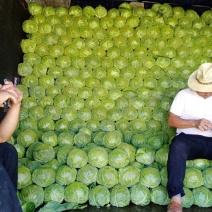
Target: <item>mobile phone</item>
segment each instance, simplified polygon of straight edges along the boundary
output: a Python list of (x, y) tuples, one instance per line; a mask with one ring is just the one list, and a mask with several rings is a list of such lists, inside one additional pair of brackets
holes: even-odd
[[(4, 112), (7, 112), (8, 110), (11, 106), (11, 104), (9, 100), (6, 100), (4, 103)], [(20, 78), (18, 77), (14, 77), (13, 82), (14, 86), (17, 86), (20, 82)], [(4, 81), (4, 83), (9, 82), (7, 81), (11, 81), (5, 78)]]

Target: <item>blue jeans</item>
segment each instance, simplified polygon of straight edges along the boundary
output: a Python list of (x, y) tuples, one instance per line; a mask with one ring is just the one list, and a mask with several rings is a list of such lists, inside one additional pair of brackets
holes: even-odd
[(17, 152), (14, 146), (8, 143), (0, 143), (0, 211), (3, 212), (21, 212), (22, 210), (16, 193), (17, 191), (17, 187), (18, 167), (18, 157)]
[(192, 135), (181, 133), (174, 138), (171, 143), (169, 152), (167, 165), (168, 177), (167, 189), (170, 198), (175, 195), (180, 194), (184, 197), (185, 194), (183, 190), (183, 183), (185, 175), (186, 165), (186, 160), (203, 159), (205, 159), (212, 160), (212, 138), (210, 137), (206, 137), (198, 135)]

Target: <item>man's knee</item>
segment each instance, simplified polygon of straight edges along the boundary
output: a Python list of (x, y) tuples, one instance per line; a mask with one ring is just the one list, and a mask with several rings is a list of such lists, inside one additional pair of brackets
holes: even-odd
[(11, 144), (7, 142), (3, 143), (1, 143), (0, 146), (0, 152), (3, 157), (3, 155), (9, 158), (11, 159), (9, 160), (17, 160), (18, 158), (18, 154), (16, 148)]
[(170, 147), (170, 149), (174, 149), (178, 151), (181, 151), (187, 149), (187, 145), (185, 141), (178, 136), (176, 136), (172, 141)]
[(188, 156), (188, 151), (189, 153), (188, 148), (189, 148), (187, 143), (185, 139), (181, 136), (176, 136), (172, 141), (171, 145), (170, 146), (169, 157), (177, 158), (181, 157), (179, 158), (184, 158), (186, 160)]

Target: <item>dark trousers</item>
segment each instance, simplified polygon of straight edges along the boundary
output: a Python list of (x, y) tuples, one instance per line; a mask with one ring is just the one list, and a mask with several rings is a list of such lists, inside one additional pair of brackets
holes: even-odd
[(167, 165), (168, 177), (167, 189), (170, 198), (175, 195), (180, 194), (184, 197), (185, 194), (183, 190), (183, 183), (185, 175), (186, 167), (186, 160), (203, 159), (207, 159), (212, 160), (212, 138), (210, 137), (206, 137), (198, 135), (192, 135), (181, 133), (175, 137), (170, 145), (170, 147)]
[(22, 210), (16, 193), (17, 191), (17, 187), (18, 167), (18, 158), (16, 149), (11, 144), (7, 143), (0, 143), (0, 211), (3, 212), (21, 212)]

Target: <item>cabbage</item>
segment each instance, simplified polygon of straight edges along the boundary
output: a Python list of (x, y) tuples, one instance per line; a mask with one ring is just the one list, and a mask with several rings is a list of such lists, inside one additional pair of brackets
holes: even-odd
[(123, 185), (119, 184), (115, 185), (111, 190), (110, 197), (110, 202), (112, 206), (120, 207), (124, 207), (130, 204), (130, 193), (127, 187)]
[(74, 5), (70, 7), (68, 13), (70, 14), (68, 15), (75, 16), (81, 16), (82, 14), (82, 8), (78, 5)]
[(55, 201), (61, 203), (64, 199), (64, 187), (63, 187), (60, 185), (56, 184), (53, 184), (49, 185), (49, 186), (45, 188), (44, 193), (44, 202), (45, 202)]
[(161, 186), (162, 184), (165, 188), (167, 185), (168, 177), (167, 170), (167, 166), (163, 166), (165, 167), (162, 167), (160, 171), (161, 181)]
[(50, 6), (46, 6), (48, 7), (44, 7), (43, 10), (43, 15), (44, 15), (48, 17), (48, 16), (55, 15), (55, 8)]
[[(92, 38), (93, 32), (91, 28), (87, 26), (88, 27), (81, 28), (80, 30), (80, 34), (82, 38)], [(91, 54), (92, 52), (89, 47), (85, 48), (87, 47), (84, 47), (89, 53), (84, 54), (80, 53), (80, 55), (87, 56)], [(83, 48), (82, 49), (83, 51)]]
[(105, 109), (108, 110), (113, 109), (111, 108), (115, 107), (115, 101), (112, 99), (108, 99), (110, 98), (102, 100), (102, 104)]
[(151, 191), (151, 202), (152, 202), (159, 205), (168, 205), (170, 201), (169, 196), (168, 198), (168, 193), (165, 187), (161, 185), (160, 185), (156, 187), (154, 187)]
[[(55, 159), (53, 159), (45, 164), (46, 165), (52, 168), (56, 171), (61, 165), (61, 164), (58, 160), (54, 158)], [(55, 150), (56, 151), (57, 151), (56, 147)]]
[(101, 185), (108, 187), (106, 188), (111, 188), (115, 186), (115, 185), (119, 183), (119, 178), (117, 170), (114, 167), (110, 166), (105, 166), (101, 168), (100, 168), (97, 175), (97, 183)]
[(150, 147), (141, 147), (143, 148), (138, 148), (136, 152), (136, 161), (137, 161), (146, 165), (149, 165), (154, 162), (155, 157), (155, 153), (153, 149)]
[[(57, 154), (58, 154), (60, 155), (59, 157), (62, 157), (61, 160), (62, 160), (61, 162), (63, 163), (67, 160), (65, 159), (66, 160), (64, 161), (62, 153), (64, 151), (66, 151), (66, 149), (64, 149), (62, 148), (67, 148), (67, 150), (68, 150), (72, 150), (73, 148), (74, 142), (73, 135), (68, 131), (65, 130), (63, 131), (60, 133), (59, 133), (57, 138), (58, 144), (60, 147)], [(66, 157), (65, 152), (64, 155)], [(58, 159), (60, 160), (59, 158)], [(60, 154), (61, 153), (61, 155)]]
[(34, 160), (42, 163), (46, 163), (52, 160), (55, 156), (55, 152), (52, 146), (50, 146), (47, 144), (43, 143), (39, 143), (38, 146), (37, 144), (33, 150), (33, 156)]
[(40, 186), (33, 184), (30, 185), (22, 189), (19, 195), (20, 200), (24, 202), (30, 202), (34, 203), (36, 208), (41, 205), (42, 205), (42, 204), (44, 200), (44, 189)]
[(155, 188), (160, 185), (161, 180), (160, 173), (158, 169), (150, 167), (145, 167), (147, 168), (142, 169), (140, 173), (140, 177), (139, 182), (143, 185), (149, 188)]
[(66, 165), (63, 165), (59, 167), (56, 171), (55, 181), (60, 185), (64, 186), (68, 185), (76, 180), (77, 174), (77, 170), (74, 168), (72, 168)]
[[(100, 106), (98, 107), (93, 108), (91, 112), (92, 112), (92, 117), (91, 115), (92, 119), (99, 121), (103, 120), (107, 118), (107, 110), (103, 107)], [(98, 97), (97, 100), (99, 101)]]
[(130, 188), (131, 202), (135, 204), (136, 205), (144, 206), (149, 204), (150, 202), (151, 195), (150, 190), (146, 187), (138, 183), (136, 184), (131, 187)]
[(44, 188), (45, 187), (46, 187), (54, 183), (55, 181), (55, 179), (56, 173), (54, 169), (48, 166), (41, 166), (39, 167), (33, 171), (32, 176), (32, 182)]
[(61, 55), (57, 57), (55, 64), (62, 68), (66, 68), (70, 67), (71, 63), (71, 61), (69, 57), (65, 55)]
[(55, 130), (59, 133), (65, 131), (67, 131), (69, 128), (69, 123), (67, 119), (58, 119), (60, 120), (56, 121), (55, 126)]
[(118, 148), (113, 149), (109, 154), (109, 158), (108, 159), (109, 165), (115, 168), (122, 168), (128, 165), (129, 163), (129, 159), (128, 155), (125, 150)]
[(42, 6), (39, 4), (35, 2), (31, 2), (29, 3), (28, 4), (28, 10), (31, 15), (34, 16), (42, 14)]
[(78, 27), (78, 28), (82, 28), (86, 26), (87, 26), (88, 22), (87, 24), (87, 18), (84, 16), (76, 16), (78, 17), (74, 17), (74, 25)]
[(76, 182), (78, 181), (71, 183), (66, 187), (65, 186), (64, 198), (66, 202), (69, 202), (73, 204), (83, 204), (87, 202), (88, 201), (88, 197), (89, 191), (88, 187), (80, 182)]
[[(42, 61), (41, 62), (42, 64), (49, 68), (50, 67), (52, 67), (56, 65), (55, 58), (54, 57), (49, 55), (46, 55), (42, 57)], [(49, 77), (51, 77), (50, 75)]]
[(110, 192), (107, 187), (100, 185), (98, 185), (96, 186), (89, 191), (88, 202), (89, 200), (89, 205), (90, 205), (98, 207), (102, 207), (108, 204), (109, 204), (110, 200)]
[(96, 132), (100, 127), (100, 125), (99, 121), (91, 119), (86, 122), (86, 125), (92, 132)]
[(44, 112), (45, 117), (51, 118), (51, 120), (59, 120), (62, 112), (62, 109), (59, 107), (55, 105), (49, 105), (45, 107)]
[(26, 33), (34, 33), (38, 31), (38, 24), (33, 20), (25, 20), (22, 25), (23, 31)]
[[(138, 133), (134, 133), (131, 138), (132, 139), (130, 139), (133, 146), (137, 148), (140, 148), (146, 146), (147, 142), (147, 138), (144, 134)], [(133, 130), (132, 130), (133, 132), (135, 131)]]
[(78, 132), (80, 128), (85, 126), (85, 122), (82, 120), (77, 118), (75, 119), (74, 120), (70, 122), (69, 126), (69, 130), (70, 128), (72, 133), (73, 132), (75, 135), (77, 131)]
[(25, 155), (25, 151), (26, 153), (25, 147), (19, 144), (13, 144), (15, 143), (11, 141), (13, 141), (13, 138), (11, 138), (10, 141), (11, 145), (12, 143), (16, 149), (17, 153), (18, 153), (18, 157), (19, 159), (24, 157)]
[(38, 85), (38, 81), (37, 77), (36, 77), (33, 75), (28, 75), (22, 80), (22, 84), (26, 86), (27, 87), (35, 86)]
[(99, 146), (101, 146), (103, 141), (103, 136), (107, 133), (103, 131), (98, 131), (100, 130), (96, 131), (93, 135), (93, 139), (92, 137), (93, 142)]
[(22, 131), (21, 131), (18, 136), (17, 139), (17, 143), (25, 147), (29, 147), (30, 145), (31, 144), (37, 141), (38, 138), (35, 130), (31, 129), (26, 129)]
[(127, 154), (129, 159), (129, 162), (133, 162), (135, 159), (136, 150), (134, 146), (130, 144), (128, 144), (124, 142), (122, 142), (117, 148), (123, 149)]
[(188, 168), (187, 167), (185, 176), (184, 181), (184, 186), (188, 188), (196, 188), (202, 185), (203, 185), (203, 179), (201, 171), (195, 168)]
[(199, 169), (199, 170), (203, 170), (207, 169), (210, 165), (210, 160), (204, 159), (197, 159), (193, 160), (193, 167)]
[(114, 19), (115, 18), (119, 16), (120, 14), (119, 10), (116, 8), (112, 8), (108, 10), (107, 15), (112, 18)]
[(89, 19), (90, 18), (94, 16), (95, 15), (95, 11), (93, 7), (89, 6), (85, 6), (82, 10), (82, 12), (83, 16), (84, 16)]
[(127, 186), (125, 187), (130, 187), (134, 185), (139, 182), (140, 170), (133, 166), (129, 165), (123, 168), (120, 168), (118, 174), (119, 172), (119, 180), (120, 184)]
[(43, 143), (45, 143), (53, 147), (57, 145), (58, 143), (58, 139), (57, 134), (53, 131), (48, 131), (43, 133), (41, 138)]
[(73, 146), (73, 144), (67, 144), (63, 146), (61, 146), (58, 150), (57, 155), (57, 159), (61, 164), (65, 164), (67, 160), (67, 156), (71, 150), (72, 150), (76, 147)]
[(77, 132), (79, 133), (75, 134), (74, 138), (74, 142), (77, 147), (81, 148), (85, 146), (86, 145), (91, 142), (91, 136), (86, 133), (82, 132)]
[(90, 17), (88, 20), (88, 26), (92, 29), (98, 28), (99, 26), (99, 19), (96, 17)]
[(107, 165), (108, 163), (108, 153), (105, 148), (101, 147), (102, 146), (98, 146), (93, 148), (88, 151), (88, 163), (93, 166), (99, 168), (101, 168)]
[(204, 184), (204, 186), (210, 189), (212, 188), (212, 181), (211, 177), (210, 177), (212, 172), (212, 168), (210, 167), (206, 168), (205, 171), (204, 169), (202, 173)]
[(85, 104), (83, 99), (76, 96), (72, 98), (71, 99), (70, 104), (72, 107), (73, 108), (76, 110), (79, 110), (84, 107)]
[(74, 149), (68, 153), (67, 158), (67, 165), (73, 168), (80, 168), (87, 164), (88, 160), (88, 156), (87, 156), (86, 152), (81, 149), (75, 148), (77, 149)]
[(38, 18), (40, 17), (35, 17), (35, 16), (32, 18), (36, 18), (37, 21), (37, 18), (39, 23), (46, 23), (50, 25), (52, 28), (53, 25), (61, 23), (59, 16), (56, 15), (56, 14), (54, 15), (47, 16), (41, 15), (41, 18), (43, 19), (39, 20)]
[[(122, 101), (122, 98), (120, 98), (121, 97), (123, 96), (123, 93), (120, 90), (117, 89), (112, 89), (109, 91), (109, 99), (112, 99), (113, 100), (116, 101), (117, 99), (118, 103), (117, 102), (115, 102), (115, 107), (116, 105), (116, 104), (119, 109), (122, 109), (123, 107), (128, 105), (128, 103), (127, 104), (125, 100), (123, 100), (125, 104), (126, 103), (126, 104), (123, 105), (121, 105), (121, 108), (120, 105), (117, 105), (117, 104), (119, 104), (119, 97), (121, 100), (120, 100), (121, 101), (120, 104), (121, 104)], [(113, 109), (112, 107), (111, 109)]]
[(113, 19), (109, 18), (111, 17), (105, 16), (101, 18), (100, 21), (100, 27), (104, 29), (107, 29), (113, 26)]
[(101, 100), (106, 99), (108, 96), (108, 91), (105, 87), (99, 86), (98, 86), (94, 88), (93, 91), (93, 96), (96, 97)]
[(131, 121), (130, 129), (136, 132), (144, 132), (147, 128), (146, 123), (145, 125), (144, 119), (139, 117), (140, 118), (137, 118)]
[(124, 119), (120, 119), (120, 120), (116, 122), (116, 129), (122, 132), (126, 130), (127, 128), (128, 130), (129, 125), (130, 125), (128, 121), (129, 120)]
[(201, 16), (201, 17), (205, 22), (206, 24), (210, 24), (212, 19), (212, 14), (210, 10), (207, 10), (203, 12)]
[(155, 154), (155, 161), (165, 166), (167, 163), (168, 158), (169, 146), (166, 144), (162, 146)]
[(96, 182), (97, 178), (98, 170), (97, 168), (89, 164), (87, 164), (81, 168), (77, 171), (77, 181), (78, 181), (88, 186), (89, 185)]
[(32, 185), (32, 181), (30, 169), (24, 166), (20, 166), (18, 169), (18, 189), (21, 189), (30, 185), (31, 183)]
[(189, 189), (185, 187), (184, 188), (185, 195), (182, 197), (182, 206), (185, 208), (190, 208), (194, 203), (194, 201), (193, 192)]
[(86, 145), (83, 149), (87, 154), (89, 150), (95, 147), (96, 147), (98, 146), (94, 143), (90, 143)]
[(41, 98), (45, 96), (45, 88), (41, 86), (37, 85), (33, 85), (35, 86), (31, 86), (29, 89), (29, 94), (31, 97), (35, 97), (37, 99)]
[(199, 207), (211, 207), (212, 205), (212, 200), (211, 202), (212, 195), (211, 191), (208, 188), (201, 186), (199, 187), (194, 188), (192, 192), (193, 192), (194, 200), (194, 204), (198, 206)]
[(119, 146), (122, 142), (122, 133), (116, 130), (113, 131), (109, 132), (108, 132), (104, 135), (103, 140), (103, 145), (108, 148), (113, 149)]
[(39, 26), (38, 31), (42, 34), (47, 34), (52, 32), (53, 30), (52, 31), (52, 27), (51, 23), (43, 22), (44, 23), (40, 23)]
[(161, 137), (164, 135), (160, 136), (159, 135), (160, 132), (158, 132), (157, 135), (153, 136), (152, 136), (148, 139), (148, 143), (151, 147), (153, 150), (159, 150), (163, 145), (164, 140), (163, 142), (164, 139)]
[(33, 40), (29, 39), (22, 39), (20, 44), (21, 46), (21, 48), (24, 54), (25, 53), (34, 52), (36, 47), (36, 44)]

